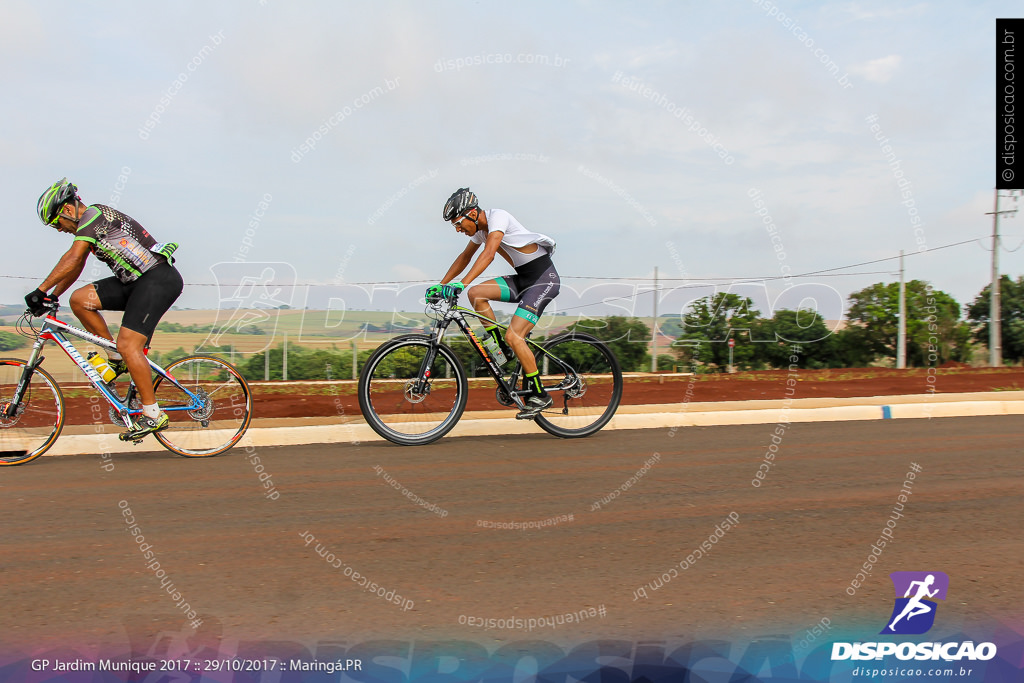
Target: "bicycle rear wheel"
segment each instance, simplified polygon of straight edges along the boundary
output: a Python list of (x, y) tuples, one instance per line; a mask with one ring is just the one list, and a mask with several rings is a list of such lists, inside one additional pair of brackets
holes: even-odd
[(154, 386), (157, 401), (170, 420), (169, 428), (153, 434), (161, 444), (169, 450), (184, 457), (209, 457), (218, 455), (232, 448), (241, 438), (250, 424), (252, 413), (252, 398), (248, 384), (235, 367), (218, 357), (197, 355), (180, 359), (166, 367), (166, 371), (197, 398), (198, 405), (174, 383), (157, 376)]
[(40, 456), (50, 448), (59, 436), (63, 427), (65, 416), (63, 395), (53, 377), (38, 366), (32, 373), (22, 399), (13, 416), (5, 418), (4, 413), (13, 398), (27, 363), (17, 359), (0, 359), (0, 466), (24, 464)]
[(360, 408), (366, 421), (377, 434), (394, 443), (402, 445), (423, 445), (441, 438), (455, 426), (465, 409), (468, 395), (468, 384), (463, 366), (453, 352), (445, 344), (439, 344), (424, 391), (417, 391), (416, 386), (422, 365), (432, 345), (432, 338), (428, 335), (405, 337), (387, 342), (376, 350), (366, 362), (360, 374), (358, 393)]
[[(623, 381), (619, 362), (606, 344), (596, 338), (586, 334), (573, 332), (549, 340), (542, 346), (549, 355), (545, 363), (545, 354), (538, 351), (537, 362), (542, 374), (542, 382), (554, 399), (553, 405), (534, 419), (540, 427), (551, 434), (565, 438), (585, 437), (598, 431), (611, 420), (621, 400), (623, 388)], [(553, 392), (550, 387), (561, 387)]]

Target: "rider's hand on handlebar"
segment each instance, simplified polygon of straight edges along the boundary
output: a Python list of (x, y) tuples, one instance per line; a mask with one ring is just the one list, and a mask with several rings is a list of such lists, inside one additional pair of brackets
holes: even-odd
[(26, 305), (33, 316), (42, 316), (59, 305), (58, 298), (47, 294), (39, 289), (37, 289), (25, 296)]
[(438, 284), (427, 288), (425, 297), (428, 303), (438, 302), (442, 300), (456, 298), (466, 287), (460, 282), (452, 282), (447, 284)]

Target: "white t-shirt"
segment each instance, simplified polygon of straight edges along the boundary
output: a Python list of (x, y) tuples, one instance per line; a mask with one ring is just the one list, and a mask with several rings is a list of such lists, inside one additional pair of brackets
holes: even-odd
[[(484, 244), (490, 232), (503, 232), (501, 243), (502, 247), (511, 247), (503, 250), (513, 260), (513, 265), (517, 267), (546, 254), (550, 256), (554, 252), (556, 244), (553, 239), (543, 234), (532, 232), (523, 227), (509, 212), (501, 209), (490, 209), (484, 211), (487, 219), (487, 233), (480, 229), (469, 239), (476, 244)], [(531, 244), (538, 244), (538, 249), (531, 253), (527, 254), (522, 253), (519, 249)]]

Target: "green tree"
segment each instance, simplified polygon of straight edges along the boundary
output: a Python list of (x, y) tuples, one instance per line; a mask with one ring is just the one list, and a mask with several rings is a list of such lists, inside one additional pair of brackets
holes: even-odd
[(794, 310), (780, 309), (770, 319), (760, 320), (753, 337), (757, 340), (753, 347), (757, 358), (776, 368), (789, 367), (795, 344), (800, 346), (798, 368), (811, 368), (842, 367), (842, 362), (837, 352), (836, 340), (831, 330), (826, 326), (824, 318), (816, 311), (808, 309)]
[(6, 332), (0, 332), (0, 351), (7, 351), (19, 348), (26, 344), (26, 340), (19, 335)]
[[(969, 356), (970, 348), (967, 324), (960, 320), (960, 306), (953, 297), (921, 280), (912, 280), (906, 283), (907, 335), (907, 363), (911, 366), (922, 366), (942, 363), (948, 360), (962, 360)], [(859, 339), (866, 345), (865, 350), (873, 356), (895, 358), (899, 317), (899, 283), (877, 283), (850, 295), (850, 304), (847, 317), (851, 325), (861, 328)]]
[(695, 360), (706, 365), (713, 365), (722, 370), (727, 366), (729, 355), (728, 339), (733, 338), (736, 342), (733, 355), (733, 364), (745, 368), (759, 366), (757, 343), (752, 342), (751, 331), (759, 328), (759, 312), (750, 298), (727, 292), (720, 292), (693, 302), (682, 320), (683, 333), (677, 337), (674, 347), (679, 358), (686, 363), (691, 363)]
[[(1007, 275), (1001, 275), (1000, 282), (1001, 343), (1003, 358), (1014, 363), (1024, 359), (1024, 276), (1020, 276), (1014, 281)], [(991, 307), (991, 285), (987, 285), (967, 308), (966, 317), (974, 327), (972, 339), (987, 346), (989, 342), (989, 327)]]
[(651, 358), (648, 349), (651, 339), (651, 328), (637, 317), (611, 316), (602, 319), (587, 319), (579, 321), (567, 327), (564, 332), (577, 331), (589, 334), (605, 342), (617, 358), (623, 371), (641, 371), (650, 367)]

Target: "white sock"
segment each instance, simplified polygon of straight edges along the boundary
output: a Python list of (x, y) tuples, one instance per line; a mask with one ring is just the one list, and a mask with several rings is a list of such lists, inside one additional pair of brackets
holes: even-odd
[(157, 403), (149, 405), (143, 404), (142, 409), (143, 414), (150, 418), (156, 420), (159, 416), (161, 411)]

